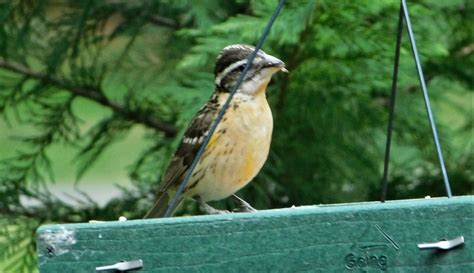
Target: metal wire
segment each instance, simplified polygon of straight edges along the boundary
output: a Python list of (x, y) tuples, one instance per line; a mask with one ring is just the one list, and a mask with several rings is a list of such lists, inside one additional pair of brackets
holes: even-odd
[(402, 38), (403, 26), (403, 10), (400, 4), (399, 20), (398, 25), (396, 46), (395, 53), (393, 73), (390, 102), (389, 115), (387, 130), (387, 137), (385, 151), (384, 166), (382, 183), (382, 187), (381, 202), (385, 202), (387, 193), (388, 181), (389, 162), (390, 156), (391, 140), (393, 128), (393, 124), (395, 104), (397, 89), (398, 74), (399, 70), (400, 52)]
[(416, 66), (418, 76), (424, 99), (425, 105), (427, 111), (428, 119), (430, 125), (435, 146), (439, 163), (443, 178), (445, 188), (448, 198), (452, 197), (451, 188), (447, 173), (437, 132), (436, 125), (432, 111), (425, 81), (420, 61), (412, 28), (407, 5), (405, 0), (401, 0), (399, 22), (398, 26), (397, 41), (395, 61), (392, 85), (392, 90), (390, 106), (389, 122), (387, 130), (387, 138), (385, 154), (384, 171), (382, 182), (382, 190), (381, 201), (384, 202), (386, 198), (387, 186), (388, 169), (390, 153), (391, 137), (393, 129), (393, 122), (395, 101), (397, 80), (398, 80), (398, 68), (400, 55), (401, 37), (403, 22), (402, 14), (405, 20), (408, 34), (413, 56)]
[(416, 65), (418, 76), (421, 86), (426, 108), (435, 146), (441, 170), (446, 191), (448, 198), (451, 198), (452, 196), (451, 188), (446, 169), (439, 140), (435, 122), (432, 112), (431, 108), (428, 94), (424, 77), (421, 65), (418, 54), (413, 31), (412, 30), (409, 14), (406, 2), (406, 0), (402, 0), (402, 5), (407, 29), (409, 36), (412, 51)]
[(201, 145), (188, 170), (184, 179), (173, 198), (169, 204), (165, 213), (165, 217), (169, 217), (174, 210), (178, 200), (182, 194), (191, 177), (192, 174), (199, 160), (203, 154), (205, 149), (218, 125), (222, 119), (226, 111), (229, 106), (232, 99), (242, 83), (244, 78), (248, 71), (251, 67), (254, 60), (263, 43), (268, 35), (274, 22), (278, 16), (286, 0), (280, 0), (272, 16), (266, 26), (253, 52), (249, 55), (247, 63), (236, 84), (230, 93), (228, 97), (218, 114), (210, 129), (208, 134)]

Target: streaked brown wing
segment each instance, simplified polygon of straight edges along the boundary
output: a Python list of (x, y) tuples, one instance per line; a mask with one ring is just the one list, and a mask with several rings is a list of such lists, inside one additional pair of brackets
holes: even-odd
[(219, 106), (216, 94), (214, 94), (206, 105), (200, 109), (194, 117), (187, 129), (180, 144), (167, 169), (166, 170), (160, 185), (160, 192), (166, 191), (171, 187), (177, 186), (181, 183), (199, 148), (208, 132), (210, 127), (215, 119), (219, 110)]
[[(166, 170), (159, 187), (155, 203), (145, 216), (145, 218), (164, 217), (170, 202), (175, 193), (176, 189), (182, 181), (207, 133), (219, 110), (219, 106), (217, 98), (217, 94), (214, 94), (206, 105), (198, 111), (188, 127), (179, 146)], [(182, 195), (176, 205), (175, 210), (179, 205), (179, 204), (183, 199)]]

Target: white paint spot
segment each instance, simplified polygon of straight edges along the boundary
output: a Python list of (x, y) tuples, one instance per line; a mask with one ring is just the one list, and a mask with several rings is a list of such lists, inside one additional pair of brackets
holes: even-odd
[(54, 230), (47, 230), (38, 237), (43, 242), (46, 247), (50, 247), (54, 251), (54, 255), (61, 255), (69, 252), (69, 248), (77, 242), (74, 231), (66, 229), (62, 224), (58, 230), (52, 231)]

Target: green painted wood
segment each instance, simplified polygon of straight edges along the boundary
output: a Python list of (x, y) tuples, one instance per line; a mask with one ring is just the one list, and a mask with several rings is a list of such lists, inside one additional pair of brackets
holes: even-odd
[[(37, 230), (37, 239), (40, 273), (68, 272), (95, 272), (95, 267), (112, 264), (122, 260), (142, 259), (145, 267), (138, 272), (296, 272), (302, 271), (319, 272), (474, 272), (473, 246), (474, 214), (474, 196), (442, 198), (397, 201), (315, 206), (261, 211), (255, 213), (186, 217), (89, 224), (46, 225)], [(465, 236), (465, 244), (449, 251), (418, 250), (417, 243), (450, 239), (461, 235)]]

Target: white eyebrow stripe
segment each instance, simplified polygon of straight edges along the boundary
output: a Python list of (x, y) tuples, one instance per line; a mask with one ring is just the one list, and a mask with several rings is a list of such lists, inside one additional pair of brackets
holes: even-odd
[(249, 45), (239, 44), (233, 44), (235, 45), (230, 45), (224, 48), (223, 50), (226, 51), (224, 50), (237, 49), (248, 50), (252, 50), (253, 52), (254, 48), (254, 47)]
[(226, 75), (231, 71), (243, 64), (245, 64), (247, 63), (247, 59), (245, 59), (236, 62), (230, 65), (216, 76), (215, 83), (216, 85), (220, 85), (222, 78)]

